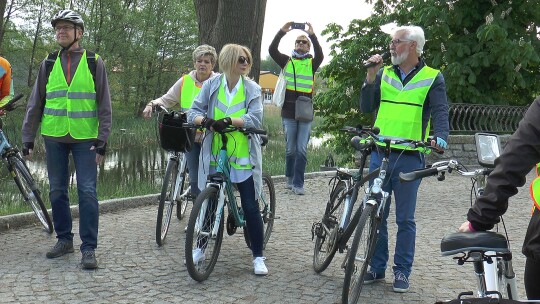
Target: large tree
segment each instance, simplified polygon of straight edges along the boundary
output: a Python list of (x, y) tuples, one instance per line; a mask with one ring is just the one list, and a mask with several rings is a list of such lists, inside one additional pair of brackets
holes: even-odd
[(250, 76), (258, 82), (259, 77), (260, 53), (266, 6), (266, 0), (194, 0), (199, 29), (199, 44), (208, 44), (213, 46), (219, 52), (224, 45), (230, 43), (234, 43), (246, 46), (251, 50), (254, 61)]
[(540, 45), (538, 33), (540, 18), (539, 0), (514, 0), (510, 1), (492, 0), (458, 0), (450, 1), (428, 0), (410, 0), (406, 1), (386, 0), (371, 1), (375, 12), (366, 20), (353, 20), (346, 30), (335, 24), (329, 24), (323, 33), (329, 35), (328, 40), (333, 42), (331, 53), (333, 58), (329, 64), (322, 69), (321, 76), (327, 80), (329, 90), (316, 96), (315, 104), (318, 110), (324, 109), (325, 119), (322, 127), (318, 129), (319, 133), (333, 133), (338, 135), (341, 145), (346, 145), (345, 137), (336, 131), (343, 125), (370, 124), (373, 117), (360, 114), (358, 108), (361, 87), (365, 78), (366, 72), (362, 62), (374, 53), (381, 53), (388, 50), (389, 35), (380, 28), (391, 23), (399, 25), (414, 24), (424, 28), (427, 41), (424, 50), (423, 57), (428, 65), (440, 69), (445, 77), (449, 101), (455, 103), (497, 104), (508, 105), (525, 105), (530, 103), (539, 92), (540, 84)]

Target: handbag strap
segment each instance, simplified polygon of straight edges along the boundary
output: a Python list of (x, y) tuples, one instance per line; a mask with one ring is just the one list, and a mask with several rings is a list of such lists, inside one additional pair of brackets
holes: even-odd
[(295, 90), (296, 96), (298, 99), (298, 93), (296, 85), (296, 76), (294, 62), (293, 64), (292, 58), (289, 57), (289, 61), (291, 62), (293, 69), (293, 75)]

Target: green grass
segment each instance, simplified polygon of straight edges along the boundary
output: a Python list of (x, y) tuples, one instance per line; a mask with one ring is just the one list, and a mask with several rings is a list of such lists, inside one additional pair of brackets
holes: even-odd
[[(113, 169), (109, 167), (106, 173), (102, 167), (98, 179), (98, 200), (127, 197), (158, 193), (161, 188), (161, 179), (164, 169), (158, 164), (164, 162), (166, 155), (160, 153), (155, 119), (145, 120), (140, 117), (134, 117), (133, 113), (121, 106), (113, 107), (113, 123), (108, 145), (108, 151), (118, 152), (118, 159)], [(284, 175), (285, 169), (285, 140), (281, 120), (280, 109), (272, 105), (265, 105), (263, 127), (269, 134), (269, 143), (263, 149), (263, 170), (273, 175)], [(18, 195), (8, 194), (18, 192), (16, 187), (4, 168), (0, 172), (0, 182), (7, 191), (0, 192), (0, 215), (12, 214), (31, 211)], [(308, 146), (308, 159), (306, 172), (320, 171), (320, 167), (325, 161), (327, 156), (330, 152), (340, 165), (348, 163), (343, 156), (338, 155), (332, 148), (322, 145), (318, 147)], [(8, 135), (10, 141), (20, 147), (21, 129), (24, 113), (24, 107), (10, 113), (8, 119), (4, 119), (4, 130)], [(48, 181), (39, 181), (39, 187), (46, 205), (50, 208), (48, 193)], [(35, 145), (36, 158), (44, 158), (43, 140), (38, 134)], [(70, 201), (73, 205), (78, 201), (76, 188), (73, 184), (70, 188)], [(140, 151), (133, 156), (132, 152), (129, 159), (122, 159), (123, 152), (130, 149)], [(322, 118), (316, 117), (313, 128), (321, 123)]]

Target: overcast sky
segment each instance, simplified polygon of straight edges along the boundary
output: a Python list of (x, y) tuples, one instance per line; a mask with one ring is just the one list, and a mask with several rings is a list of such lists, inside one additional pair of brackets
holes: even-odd
[[(305, 0), (301, 1), (287, 0), (268, 0), (266, 8), (265, 19), (261, 48), (261, 59), (265, 59), (268, 54), (268, 47), (278, 31), (285, 23), (290, 21), (299, 22), (310, 22), (319, 40), (325, 56), (323, 65), (329, 62), (331, 58), (329, 55), (331, 43), (326, 42), (327, 36), (321, 36), (321, 32), (325, 29), (327, 24), (332, 23), (336, 23), (346, 28), (352, 19), (365, 19), (371, 14), (371, 6), (367, 4), (362, 0)], [(280, 52), (286, 54), (290, 54), (294, 46), (294, 42), (297, 36), (304, 32), (297, 30), (292, 30), (286, 34), (281, 41), (279, 48)]]

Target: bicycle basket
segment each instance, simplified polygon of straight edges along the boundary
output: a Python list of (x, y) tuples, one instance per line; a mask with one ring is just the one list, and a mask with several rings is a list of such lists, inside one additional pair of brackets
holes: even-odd
[(187, 122), (186, 112), (172, 112), (163, 114), (159, 122), (159, 134), (161, 146), (164, 150), (180, 152), (189, 152), (191, 149), (194, 142), (195, 132), (193, 129), (183, 128), (182, 124)]

